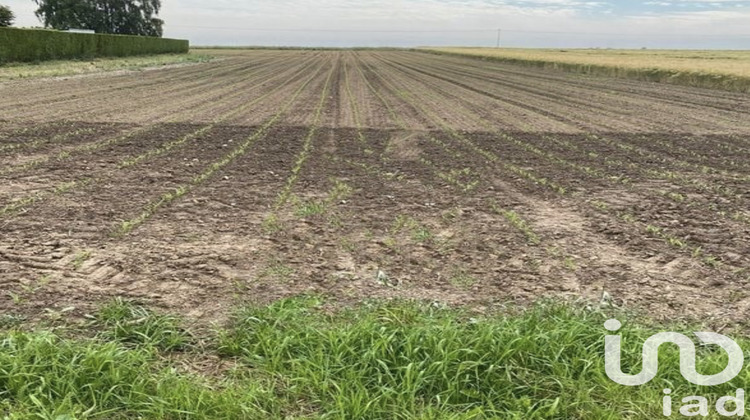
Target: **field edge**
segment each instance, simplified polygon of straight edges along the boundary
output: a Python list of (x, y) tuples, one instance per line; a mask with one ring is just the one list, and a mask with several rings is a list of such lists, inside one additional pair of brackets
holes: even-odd
[(590, 64), (577, 64), (554, 60), (528, 59), (446, 51), (436, 48), (416, 48), (409, 51), (438, 55), (444, 55), (503, 63), (539, 69), (566, 72), (601, 77), (608, 77), (676, 85), (700, 88), (721, 90), (740, 93), (750, 93), (750, 78), (732, 75), (698, 72), (688, 72), (676, 70), (649, 68), (638, 69), (632, 68)]

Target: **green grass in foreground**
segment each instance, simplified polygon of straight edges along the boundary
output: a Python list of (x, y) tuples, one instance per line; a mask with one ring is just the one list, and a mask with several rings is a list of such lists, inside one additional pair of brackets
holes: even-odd
[(83, 60), (65, 60), (45, 61), (37, 63), (9, 63), (0, 65), (0, 81), (29, 78), (55, 77), (123, 70), (131, 70), (168, 65), (205, 62), (211, 59), (211, 55), (203, 54), (187, 53), (189, 54), (166, 54), (111, 58), (98, 58)]
[[(545, 301), (527, 309), (478, 319), (458, 311), (410, 302), (375, 302), (330, 314), (314, 296), (279, 301), (271, 306), (240, 308), (231, 324), (211, 337), (195, 338), (182, 329), (177, 318), (155, 314), (137, 306), (117, 300), (101, 309), (93, 326), (97, 337), (71, 339), (72, 332), (23, 332), (17, 329), (0, 332), (0, 415), (7, 419), (268, 419), (275, 418), (390, 419), (580, 419), (661, 418), (662, 388), (671, 387), (676, 401), (687, 395), (724, 396), (747, 384), (750, 379), (746, 370), (730, 384), (701, 390), (685, 382), (679, 374), (677, 348), (664, 346), (658, 378), (643, 387), (623, 387), (606, 378), (603, 365), (603, 321), (609, 318), (600, 311)], [(642, 342), (656, 330), (620, 316), (624, 322), (624, 366), (637, 365)], [(217, 356), (232, 367), (206, 374), (190, 373), (183, 368), (186, 360), (217, 360)], [(699, 368), (705, 374), (721, 370), (725, 361), (723, 353), (705, 348), (699, 351)], [(750, 340), (738, 343), (750, 349)]]

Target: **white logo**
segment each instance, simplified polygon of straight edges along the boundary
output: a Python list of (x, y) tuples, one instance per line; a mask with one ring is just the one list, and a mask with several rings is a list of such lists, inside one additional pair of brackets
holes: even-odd
[[(605, 335), (605, 370), (608, 377), (619, 384), (627, 386), (639, 386), (647, 383), (655, 377), (658, 371), (658, 354), (660, 345), (671, 342), (679, 347), (680, 357), (680, 372), (686, 380), (696, 385), (711, 386), (723, 384), (735, 378), (743, 368), (744, 354), (739, 345), (731, 339), (721, 334), (708, 332), (698, 332), (694, 333), (703, 343), (719, 345), (728, 354), (728, 364), (724, 370), (714, 375), (702, 375), (696, 371), (696, 352), (695, 345), (691, 339), (683, 334), (672, 332), (661, 332), (648, 338), (642, 348), (642, 368), (639, 374), (626, 374), (621, 371), (621, 337), (617, 335)], [(743, 389), (738, 389), (735, 396), (720, 397), (716, 403), (717, 412), (720, 416), (731, 417), (742, 417), (745, 413), (745, 393)], [(680, 414), (688, 417), (709, 415), (709, 403), (707, 398), (699, 396), (689, 396), (681, 399), (683, 404), (679, 410)], [(663, 400), (663, 416), (672, 416), (673, 400), (670, 389), (665, 389)], [(621, 323), (613, 318), (604, 323), (604, 327), (611, 332), (616, 332), (622, 327)], [(729, 402), (735, 406), (731, 412), (726, 406)]]
[[(694, 384), (704, 386), (711, 386), (723, 384), (735, 378), (742, 369), (744, 361), (744, 353), (737, 343), (724, 335), (708, 332), (699, 332), (693, 333), (703, 342), (720, 346), (729, 356), (728, 366), (722, 372), (712, 375), (702, 375), (696, 371), (696, 353), (695, 346), (692, 340), (683, 334), (672, 332), (662, 332), (649, 337), (643, 345), (642, 354), (642, 369), (640, 373), (633, 375), (623, 373), (621, 369), (621, 337), (617, 335), (606, 335), (605, 340), (605, 369), (608, 377), (621, 385), (632, 386), (642, 385), (650, 381), (656, 376), (658, 369), (658, 351), (660, 346), (665, 343), (674, 343), (680, 348), (680, 372), (685, 379)], [(621, 328), (621, 322), (611, 319), (604, 323), (605, 329), (614, 332)]]

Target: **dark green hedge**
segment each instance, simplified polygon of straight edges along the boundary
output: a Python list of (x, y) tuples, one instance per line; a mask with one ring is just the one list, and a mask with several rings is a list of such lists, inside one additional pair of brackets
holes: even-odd
[(29, 62), (59, 59), (69, 59), (108, 56), (123, 56), (166, 53), (186, 53), (189, 48), (189, 41), (183, 40), (137, 36), (100, 34), (73, 33), (50, 30), (32, 29), (0, 28), (0, 63), (7, 62)]

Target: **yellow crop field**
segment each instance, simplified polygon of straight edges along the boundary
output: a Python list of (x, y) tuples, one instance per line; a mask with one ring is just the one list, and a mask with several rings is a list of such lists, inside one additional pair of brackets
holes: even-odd
[(537, 67), (556, 68), (567, 71), (637, 79), (747, 92), (750, 91), (750, 51), (654, 50), (568, 49), (460, 48), (423, 48), (426, 50), (441, 53), (483, 57)]

